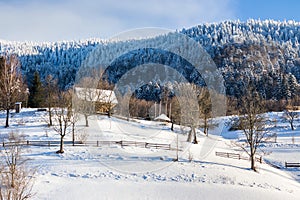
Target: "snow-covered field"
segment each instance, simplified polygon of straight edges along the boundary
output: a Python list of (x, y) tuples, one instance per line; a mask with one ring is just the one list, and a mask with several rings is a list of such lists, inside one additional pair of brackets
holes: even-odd
[[(35, 184), (33, 189), (36, 194), (34, 199), (159, 199), (281, 199), (300, 199), (300, 168), (284, 168), (284, 162), (300, 162), (300, 124), (297, 120), (295, 131), (291, 131), (287, 123), (282, 122), (280, 117), (281, 113), (268, 113), (272, 121), (277, 120), (276, 126), (269, 128), (278, 135), (277, 143), (265, 143), (260, 147), (270, 153), (263, 156), (265, 162), (277, 165), (282, 169), (275, 168), (265, 163), (257, 163), (258, 172), (254, 172), (249, 169), (250, 161), (224, 158), (215, 156), (216, 151), (228, 152), (245, 154), (231, 144), (243, 135), (238, 131), (230, 132), (227, 127), (223, 126), (228, 117), (219, 119), (220, 123), (218, 129), (211, 131), (209, 137), (204, 136), (200, 130), (198, 134), (199, 144), (189, 144), (185, 142), (186, 136), (179, 127), (175, 126), (175, 133), (170, 130), (170, 125), (164, 125), (158, 122), (152, 122), (140, 120), (128, 121), (113, 117), (109, 119), (105, 116), (95, 116), (90, 118), (90, 124), (89, 128), (84, 128), (83, 122), (78, 122), (77, 133), (88, 135), (87, 141), (115, 141), (124, 140), (171, 144), (172, 150), (165, 150), (152, 148), (130, 147), (122, 147), (118, 145), (106, 145), (97, 147), (96, 143), (88, 145), (77, 146), (65, 145), (65, 154), (56, 154), (57, 146), (45, 147), (31, 146), (25, 148), (24, 156), (29, 158), (28, 166), (38, 169), (35, 175)], [(10, 128), (0, 128), (1, 138), (5, 138), (9, 132), (14, 131), (25, 136), (25, 140), (59, 140), (59, 135), (46, 125), (47, 116), (45, 112), (38, 112), (34, 109), (23, 109), (20, 114), (11, 113)], [(179, 162), (172, 161), (176, 156), (177, 138), (179, 149)], [(0, 124), (4, 124), (5, 114), (0, 113)], [(71, 141), (71, 133), (64, 139)]]

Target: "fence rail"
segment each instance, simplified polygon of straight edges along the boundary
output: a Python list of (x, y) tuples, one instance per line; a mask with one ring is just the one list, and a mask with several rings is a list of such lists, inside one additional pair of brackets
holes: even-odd
[[(98, 140), (94, 141), (89, 141), (81, 142), (75, 141), (73, 145), (73, 141), (64, 141), (64, 145), (84, 146), (85, 145), (90, 146), (94, 146), (98, 147), (107, 146), (118, 145), (122, 147), (130, 146), (133, 147), (158, 149), (171, 150), (171, 144), (155, 143), (144, 142), (138, 141), (126, 141), (122, 140), (118, 141), (101, 141)], [(4, 142), (2, 143), (2, 147), (13, 146), (11, 145), (31, 146), (49, 146), (47, 147), (54, 146), (58, 146), (60, 145), (60, 141), (49, 140), (45, 141), (35, 140), (36, 141), (28, 140), (23, 140), (25, 141), (11, 142)]]
[[(250, 158), (245, 156), (241, 156), (241, 155), (236, 153), (220, 152), (215, 152), (215, 155), (221, 157), (236, 159), (243, 160), (250, 160)], [(255, 161), (258, 162), (262, 163), (262, 158), (261, 156), (259, 157), (255, 157)]]
[(285, 162), (285, 166), (286, 168), (291, 167), (300, 167), (300, 163), (293, 163)]

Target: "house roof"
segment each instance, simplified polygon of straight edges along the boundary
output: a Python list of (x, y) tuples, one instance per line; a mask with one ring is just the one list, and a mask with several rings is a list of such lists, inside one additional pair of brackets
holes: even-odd
[(117, 99), (113, 90), (104, 90), (92, 88), (89, 88), (75, 87), (75, 93), (77, 97), (83, 100), (95, 102), (108, 103), (116, 104), (118, 103)]

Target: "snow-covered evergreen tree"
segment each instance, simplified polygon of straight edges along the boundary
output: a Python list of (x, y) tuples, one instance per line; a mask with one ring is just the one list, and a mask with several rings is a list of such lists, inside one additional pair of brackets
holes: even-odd
[[(224, 77), (227, 94), (236, 97), (242, 95), (243, 88), (251, 80), (260, 92), (268, 99), (277, 98), (275, 99), (291, 98), (299, 88), (300, 78), (300, 51), (299, 47), (300, 29), (300, 23), (294, 21), (252, 20), (252, 19), (245, 22), (235, 21), (226, 21), (218, 23), (202, 24), (188, 29), (184, 29), (180, 32), (190, 37), (202, 45), (207, 52), (211, 55), (217, 66), (222, 72)], [(61, 89), (65, 89), (69, 88), (74, 84), (76, 73), (81, 65), (92, 66), (96, 66), (100, 64), (110, 64), (114, 58), (119, 58), (112, 64), (120, 64), (123, 68), (119, 68), (109, 75), (109, 79), (113, 82), (131, 67), (145, 62), (153, 61), (171, 66), (177, 66), (176, 70), (193, 79), (191, 82), (205, 83), (193, 74), (187, 74), (188, 65), (184, 63), (181, 59), (165, 51), (149, 51), (154, 43), (160, 43), (162, 49), (165, 49), (165, 44), (177, 43), (170, 36), (164, 35), (157, 39), (152, 38), (139, 40), (121, 41), (107, 41), (99, 39), (91, 39), (80, 41), (67, 41), (51, 43), (15, 42), (0, 40), (0, 53), (14, 53), (18, 55), (22, 67), (22, 71), (26, 78), (29, 88), (35, 71), (40, 74), (41, 81), (45, 83), (45, 78), (49, 75), (58, 80), (59, 85)], [(119, 55), (127, 49), (133, 49), (137, 46), (142, 47), (125, 55)], [(91, 57), (98, 58), (102, 58), (101, 63)], [(94, 56), (88, 56), (91, 52)]]

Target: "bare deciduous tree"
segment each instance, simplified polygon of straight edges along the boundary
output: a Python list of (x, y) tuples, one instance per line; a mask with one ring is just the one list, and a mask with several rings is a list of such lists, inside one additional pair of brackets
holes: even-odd
[(286, 121), (290, 124), (291, 128), (291, 130), (295, 130), (294, 123), (297, 118), (299, 118), (299, 113), (297, 112), (299, 108), (300, 102), (300, 96), (295, 95), (288, 103), (288, 105), (284, 111), (283, 118)]
[(52, 118), (52, 109), (55, 105), (56, 100), (57, 102), (58, 87), (57, 80), (56, 80), (50, 75), (49, 74), (46, 78), (44, 87), (45, 97), (45, 102), (46, 106), (48, 109), (48, 113), (49, 121), (48, 125), (51, 126), (53, 125)]
[[(71, 129), (72, 135), (72, 143), (74, 147), (75, 143), (76, 135), (75, 137), (76, 124), (79, 120), (79, 116), (77, 112), (76, 113), (75, 109), (72, 108), (72, 110), (70, 116)], [(72, 92), (72, 96), (74, 96), (73, 94)]]
[(180, 121), (181, 125), (187, 126), (190, 127), (190, 132), (189, 130), (187, 141), (196, 144), (199, 142), (197, 140), (196, 129), (199, 125), (199, 108), (196, 89), (196, 86), (192, 84), (186, 83), (181, 83), (176, 85), (176, 92), (177, 96), (180, 106), (181, 114), (180, 112), (181, 117)]
[(56, 123), (53, 126), (54, 130), (60, 135), (60, 149), (56, 152), (59, 153), (64, 153), (63, 145), (64, 143), (64, 137), (66, 136), (68, 129), (72, 124), (71, 122), (72, 114), (72, 93), (69, 89), (68, 91), (60, 91), (58, 95), (57, 103), (57, 107), (54, 108), (53, 111)]
[(73, 98), (74, 106), (76, 112), (81, 114), (84, 115), (85, 121), (85, 126), (88, 127), (89, 125), (88, 121), (88, 117), (94, 114), (95, 114), (95, 102), (97, 98), (96, 89), (92, 87), (94, 86), (96, 80), (94, 78), (90, 77), (85, 77), (83, 78), (82, 78), (78, 86), (79, 87), (75, 87), (75, 94)]
[(294, 125), (295, 118), (296, 120), (299, 116), (298, 112), (295, 110), (286, 109), (284, 112), (283, 116), (286, 121), (287, 119), (287, 122), (289, 122), (291, 129), (291, 130), (295, 130)]
[(238, 123), (238, 127), (243, 131), (245, 138), (245, 142), (236, 144), (243, 149), (250, 157), (251, 165), (252, 170), (256, 171), (255, 164), (255, 157), (257, 153), (258, 148), (261, 143), (265, 142), (271, 138), (268, 136), (268, 132), (266, 129), (266, 119), (263, 115), (264, 108), (263, 104), (263, 100), (258, 93), (252, 86), (246, 89), (246, 93), (240, 100), (238, 109), (240, 114), (238, 118), (238, 122), (233, 123)]
[(22, 91), (22, 85), (23, 85), (19, 62), (17, 57), (16, 55), (12, 55), (8, 56), (4, 56), (0, 57), (0, 97), (3, 109), (7, 110), (6, 111), (6, 119), (5, 128), (9, 127), (9, 121), (10, 109), (14, 106), (15, 102), (20, 100), (21, 94), (21, 93), (26, 91)]
[(2, 154), (0, 173), (0, 200), (22, 200), (29, 199), (33, 196), (32, 189), (34, 182), (33, 177), (34, 171), (27, 168), (25, 164), (27, 160), (23, 159), (22, 154), (22, 147), (20, 144), (20, 138), (13, 133), (11, 133), (9, 138), (9, 142), (10, 142), (8, 146), (3, 147)]
[(132, 93), (129, 87), (127, 89), (126, 87), (126, 92), (124, 94), (118, 93), (117, 92), (119, 99), (117, 106), (117, 114), (126, 118), (127, 118), (128, 121), (130, 117), (129, 105), (132, 94)]
[(76, 134), (76, 139), (80, 144), (84, 144), (86, 141), (88, 137), (88, 134), (85, 129), (81, 130)]
[[(298, 97), (294, 97), (289, 103), (291, 105), (287, 106), (286, 110), (284, 110), (283, 117), (282, 115), (283, 120), (289, 123), (292, 131), (296, 130), (294, 124), (295, 120), (299, 118), (298, 106)], [(294, 145), (295, 141), (295, 133), (293, 133), (292, 136), (292, 142)]]

